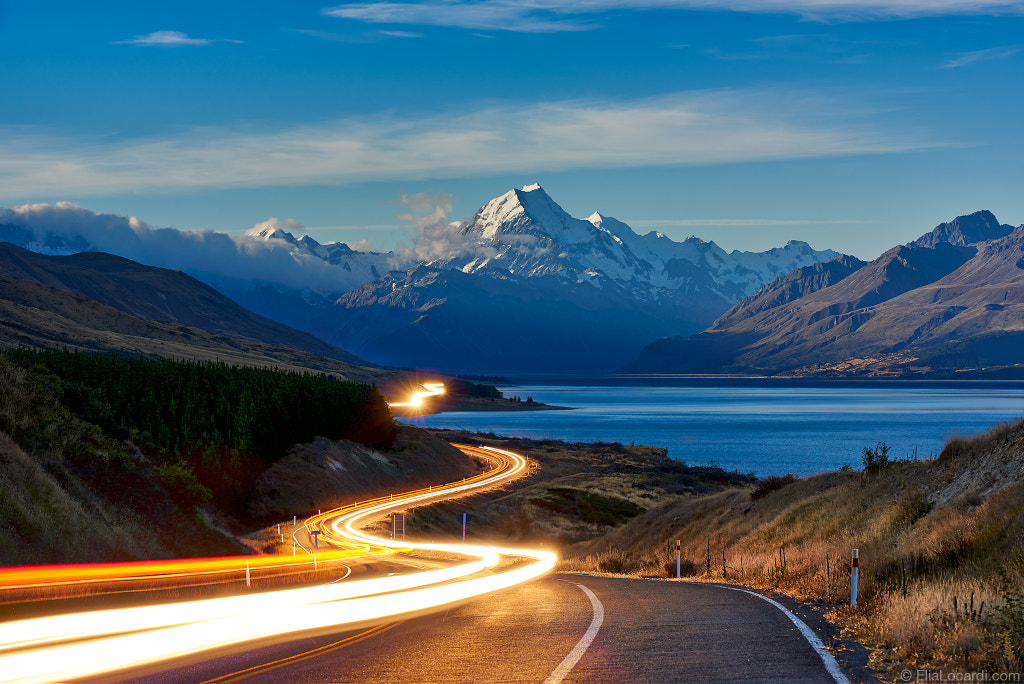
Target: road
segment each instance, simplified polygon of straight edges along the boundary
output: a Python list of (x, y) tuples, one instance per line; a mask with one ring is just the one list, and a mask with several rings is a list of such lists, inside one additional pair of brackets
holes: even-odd
[(261, 648), (190, 667), (148, 675), (130, 682), (304, 682), (308, 683), (369, 682), (546, 682), (594, 623), (595, 607), (580, 585), (592, 590), (604, 616), (589, 647), (560, 681), (601, 683), (644, 682), (737, 682), (836, 683), (819, 656), (789, 618), (771, 604), (745, 593), (708, 584), (559, 574), (488, 595), (444, 612), (382, 626)]

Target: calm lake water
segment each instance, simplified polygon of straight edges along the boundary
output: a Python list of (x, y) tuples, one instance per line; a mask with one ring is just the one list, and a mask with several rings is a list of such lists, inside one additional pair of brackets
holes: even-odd
[(454, 428), (533, 438), (551, 438), (577, 442), (613, 441), (666, 447), (671, 457), (696, 465), (716, 464), (726, 469), (765, 475), (792, 473), (806, 475), (847, 465), (860, 469), (862, 448), (884, 441), (891, 447), (890, 458), (937, 455), (949, 436), (979, 433), (998, 423), (1024, 417), (1024, 385), (995, 383), (966, 388), (956, 383), (937, 383), (924, 386), (812, 387), (696, 387), (568, 385), (541, 384), (499, 387), (506, 396), (532, 397), (537, 402), (575, 408), (570, 411), (454, 412), (405, 420), (426, 427)]

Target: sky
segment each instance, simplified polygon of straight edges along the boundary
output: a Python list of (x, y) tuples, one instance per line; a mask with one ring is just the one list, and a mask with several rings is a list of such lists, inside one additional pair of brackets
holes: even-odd
[(442, 207), (451, 220), (469, 217), (489, 199), (536, 181), (570, 214), (583, 218), (595, 211), (627, 222), (640, 234), (656, 229), (679, 241), (692, 234), (728, 249), (761, 251), (796, 239), (870, 260), (958, 215), (989, 209), (1004, 223), (1024, 224), (1024, 0), (426, 0), (422, 2), (177, 2), (167, 3), (0, 0), (0, 206), (69, 201), (96, 212), (135, 216), (153, 226), (240, 233), (273, 217), (322, 242), (337, 240), (385, 251), (412, 242), (413, 219)]

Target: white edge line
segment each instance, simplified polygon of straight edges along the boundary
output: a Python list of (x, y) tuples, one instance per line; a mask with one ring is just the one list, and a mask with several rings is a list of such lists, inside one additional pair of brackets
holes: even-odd
[(793, 622), (820, 657), (829, 673), (838, 684), (850, 684), (849, 680), (843, 673), (833, 655), (827, 651), (822, 641), (812, 629), (791, 611), (773, 599), (752, 591), (724, 585), (712, 585), (720, 588), (743, 592), (764, 600), (773, 605), (781, 611)]
[(332, 581), (331, 583), (335, 583), (341, 581), (345, 579), (350, 575), (352, 571), (352, 567), (342, 564), (346, 569), (346, 573), (338, 579)]
[(602, 604), (593, 592), (583, 584), (573, 583), (587, 595), (591, 602), (593, 610), (593, 618), (590, 625), (584, 635), (564, 659), (545, 680), (542, 684), (559, 684), (569, 673), (582, 657), (596, 636), (603, 622), (604, 616), (604, 609)]

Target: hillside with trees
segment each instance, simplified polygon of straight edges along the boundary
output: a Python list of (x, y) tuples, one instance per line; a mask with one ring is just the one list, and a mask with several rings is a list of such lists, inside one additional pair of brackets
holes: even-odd
[(388, 447), (395, 438), (395, 425), (383, 396), (372, 386), (340, 381), (325, 375), (228, 366), (222, 363), (175, 361), (21, 349), (0, 354), (0, 554), (6, 563), (65, 562), (224, 553), (238, 550), (224, 529), (232, 520), (246, 522), (248, 501), (257, 478), (295, 444), (323, 437)]

